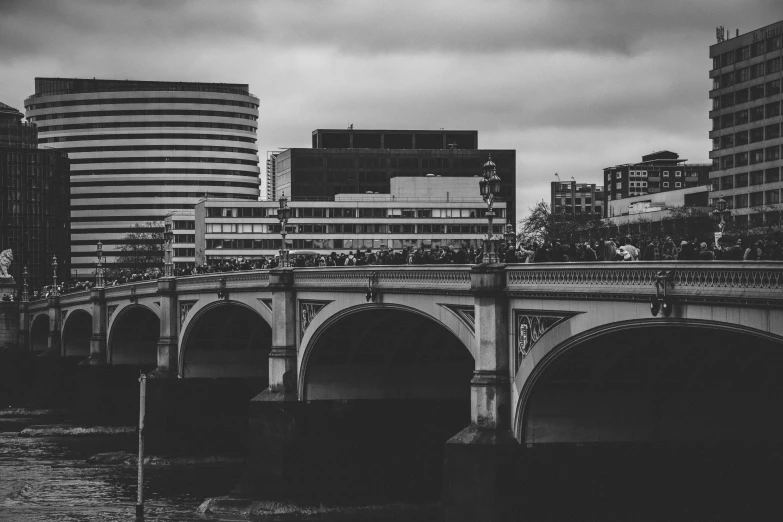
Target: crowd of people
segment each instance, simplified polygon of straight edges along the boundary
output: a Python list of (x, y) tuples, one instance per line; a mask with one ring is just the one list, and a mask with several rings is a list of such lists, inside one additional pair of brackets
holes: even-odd
[[(755, 240), (722, 238), (718, 245), (704, 238), (675, 239), (670, 236), (650, 238), (619, 237), (575, 243), (555, 241), (529, 241), (515, 247), (500, 242), (498, 254), (500, 261), (507, 264), (526, 263), (596, 262), (605, 261), (783, 261), (783, 239), (778, 235)], [(370, 249), (328, 254), (295, 255), (289, 259), (292, 267), (344, 267), (374, 265), (478, 264), (484, 262), (484, 251), (480, 248), (436, 246), (431, 248), (419, 247), (407, 247), (400, 250), (388, 249), (374, 251)], [(174, 275), (179, 276), (276, 268), (280, 266), (280, 255), (255, 259), (239, 258), (214, 261), (206, 264), (174, 268)], [(126, 269), (108, 273), (103, 281), (106, 286), (112, 286), (158, 279), (165, 274), (160, 267), (137, 271)], [(59, 294), (88, 290), (96, 285), (91, 281), (64, 281), (57, 286)], [(51, 284), (34, 291), (30, 297), (35, 299), (48, 297), (54, 293)]]

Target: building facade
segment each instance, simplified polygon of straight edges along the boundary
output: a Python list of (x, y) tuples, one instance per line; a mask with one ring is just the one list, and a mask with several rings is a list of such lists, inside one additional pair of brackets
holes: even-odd
[(713, 169), (711, 175), (713, 203), (722, 196), (732, 210), (732, 218), (739, 225), (752, 227), (779, 223), (781, 201), (783, 156), (783, 115), (781, 83), (783, 79), (783, 20), (728, 40), (720, 34), (718, 43), (710, 47), (712, 88), (710, 92), (712, 128), (711, 133)]
[(103, 241), (107, 263), (122, 269), (116, 261), (126, 236), (137, 225), (152, 223), (162, 231), (164, 219), (168, 211), (192, 209), (202, 196), (211, 195), (257, 201), (259, 196), (259, 170), (256, 137), (259, 99), (249, 94), (247, 84), (159, 82), (48, 78), (36, 78), (35, 93), (25, 101), (27, 117), (38, 125), (40, 144), (70, 153), (71, 162), (71, 236), (73, 273), (93, 267), (96, 241)]
[(276, 199), (275, 195), (276, 191), (276, 158), (280, 151), (267, 151), (266, 170), (266, 184), (265, 197), (259, 198), (262, 200), (266, 200), (270, 201)]
[(69, 163), (67, 154), (55, 149), (36, 149), (35, 124), (22, 123), (22, 113), (0, 103), (0, 184), (2, 191), (0, 202), (0, 250), (12, 249), (14, 260), (9, 270), (20, 290), (23, 283), (22, 271), (27, 267), (30, 290), (52, 284), (53, 276), (52, 257), (56, 255), (58, 263), (57, 272), (61, 277), (70, 273), (69, 182)]
[(550, 208), (555, 218), (566, 217), (573, 219), (579, 216), (601, 218), (604, 214), (604, 187), (593, 184), (572, 181), (562, 182), (551, 182), (551, 199)]
[(473, 177), (481, 175), (482, 168), (490, 153), (502, 183), (502, 198), (506, 203), (510, 216), (515, 216), (516, 150), (478, 150), (478, 131), (372, 130), (334, 130), (320, 129), (313, 132), (313, 149), (295, 148), (286, 150), (276, 156), (275, 200), (285, 193), (288, 197), (328, 200), (339, 194), (390, 193), (390, 180), (398, 176), (424, 177), (428, 174), (456, 177)]
[(608, 216), (608, 208), (609, 202), (620, 199), (694, 187), (710, 184), (710, 176), (711, 164), (685, 164), (686, 159), (680, 159), (677, 153), (669, 151), (660, 151), (643, 156), (641, 162), (629, 164), (623, 164), (605, 168), (603, 172), (605, 201), (604, 210), (604, 217)]
[(622, 224), (632, 222), (636, 220), (653, 221), (660, 221), (671, 216), (673, 209), (685, 207), (692, 208), (696, 207), (707, 209), (709, 205), (709, 196), (711, 188), (708, 184), (694, 187), (640, 196), (636, 196), (608, 202), (608, 208), (606, 222), (613, 224)]

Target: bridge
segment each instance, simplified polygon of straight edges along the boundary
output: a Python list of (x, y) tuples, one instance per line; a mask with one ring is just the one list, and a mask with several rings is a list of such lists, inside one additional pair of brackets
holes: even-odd
[[(84, 359), (87, 365), (136, 365), (149, 368), (157, 378), (261, 379), (265, 387), (250, 403), (253, 479), (268, 495), (295, 486), (298, 477), (342, 461), (324, 461), (348, 451), (347, 440), (364, 459), (384, 459), (382, 444), (363, 444), (373, 429), (396, 432), (393, 441), (407, 440), (405, 466), (427, 466), (443, 477), (443, 501), (447, 520), (501, 520), (512, 495), (500, 484), (516, 474), (519, 449), (572, 444), (718, 440), (782, 440), (783, 424), (777, 414), (783, 402), (777, 388), (783, 368), (783, 265), (772, 263), (633, 262), (512, 265), (385, 266), (285, 269), (208, 274), (112, 286), (20, 304), (20, 332), (27, 347), (46, 356)], [(331, 457), (313, 454), (329, 437)], [(327, 487), (340, 481), (324, 477), (317, 487)], [(439, 445), (438, 463), (427, 457)], [(379, 468), (396, 464), (385, 459)]]

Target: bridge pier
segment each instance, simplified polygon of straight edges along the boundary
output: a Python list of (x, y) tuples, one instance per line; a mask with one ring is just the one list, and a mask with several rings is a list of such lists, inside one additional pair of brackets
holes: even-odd
[(444, 519), (448, 522), (484, 520), (489, 521), (511, 520), (514, 514), (515, 481), (518, 444), (511, 430), (509, 359), (508, 301), (504, 294), (506, 280), (505, 265), (478, 265), (471, 270), (471, 289), (475, 297), (476, 332), (475, 369), (471, 385), (471, 424), (447, 442), (445, 452), (443, 493)]
[(179, 356), (178, 345), (178, 332), (179, 318), (177, 312), (176, 278), (172, 277), (166, 277), (158, 280), (158, 294), (160, 298), (160, 309), (161, 307), (159, 338), (157, 345), (157, 368), (151, 373), (149, 377), (157, 378), (178, 377), (178, 360)]
[(300, 453), (297, 443), (296, 429), (303, 424), (305, 404), (298, 401), (297, 390), (297, 350), (296, 330), (297, 318), (293, 271), (290, 267), (270, 271), (269, 287), (272, 292), (273, 323), (272, 328), (272, 345), (269, 357), (269, 387), (251, 400), (249, 411), (250, 444), (245, 487), (263, 496), (274, 498), (291, 494), (296, 488), (293, 464)]
[(46, 350), (41, 357), (57, 358), (62, 357), (61, 332), (61, 320), (59, 296), (55, 295), (48, 297), (49, 331)]
[(103, 287), (95, 287), (90, 290), (91, 311), (92, 321), (92, 331), (90, 339), (90, 356), (82, 364), (94, 366), (97, 365), (103, 365), (107, 363), (107, 309), (105, 295), (105, 291)]

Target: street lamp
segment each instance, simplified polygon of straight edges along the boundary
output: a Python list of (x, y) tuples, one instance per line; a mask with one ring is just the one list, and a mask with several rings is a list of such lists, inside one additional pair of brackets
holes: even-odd
[(286, 247), (286, 229), (287, 223), (291, 216), (292, 209), (287, 205), (288, 201), (283, 191), (282, 195), (279, 199), (279, 207), (277, 216), (281, 224), (281, 231), (282, 241), (280, 253), (280, 267), (288, 267), (288, 251)]
[(507, 220), (506, 229), (504, 235), (507, 246), (511, 249), (511, 248), (516, 249), (516, 233), (512, 224), (510, 220), (511, 219)]
[(96, 281), (96, 287), (104, 287), (104, 277), (102, 265), (103, 251), (103, 243), (99, 240), (97, 244), (97, 252)]
[(59, 296), (59, 292), (57, 284), (57, 269), (58, 265), (56, 255), (52, 255), (52, 261), (51, 265), (53, 270), (53, 286), (51, 296)]
[(27, 280), (28, 276), (27, 264), (25, 265), (23, 269), (23, 273), (22, 274), (23, 278), (23, 282), (21, 298), (21, 302), (29, 302), (29, 289)]
[(720, 196), (714, 209), (711, 213), (713, 220), (718, 225), (719, 232), (715, 233), (715, 246), (719, 246), (718, 241), (722, 235), (727, 223), (725, 219), (730, 216), (730, 209), (727, 209), (727, 202)]
[(173, 231), (170, 224), (168, 224), (165, 229), (164, 234), (165, 247), (164, 274), (165, 277), (173, 277), (173, 258), (172, 253), (173, 235)]
[(488, 222), (488, 233), (485, 242), (484, 263), (493, 264), (500, 262), (496, 251), (496, 242), (493, 238), (492, 229), (492, 223), (495, 216), (493, 209), (493, 203), (501, 191), (501, 180), (497, 175), (495, 163), (491, 159), (491, 154), (489, 154), (488, 160), (483, 167), (483, 175), (479, 183), (481, 196), (487, 204), (488, 209), (486, 215)]

